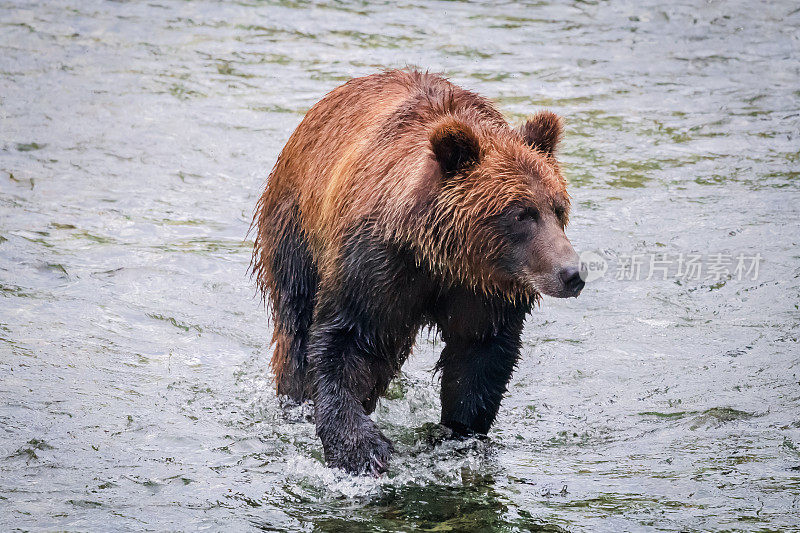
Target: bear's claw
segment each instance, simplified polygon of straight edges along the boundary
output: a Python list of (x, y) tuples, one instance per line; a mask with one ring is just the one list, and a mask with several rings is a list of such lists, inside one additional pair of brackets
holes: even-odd
[(395, 449), (390, 441), (376, 429), (374, 429), (354, 438), (347, 439), (351, 446), (342, 447), (330, 454), (326, 452), (326, 462), (332, 467), (339, 468), (351, 474), (358, 475), (366, 474), (375, 477), (379, 477), (388, 471), (390, 458)]

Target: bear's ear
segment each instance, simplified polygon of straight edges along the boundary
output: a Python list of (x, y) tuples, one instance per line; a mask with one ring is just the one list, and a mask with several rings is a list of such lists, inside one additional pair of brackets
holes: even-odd
[(443, 175), (449, 177), (472, 166), (480, 160), (480, 144), (477, 136), (469, 125), (452, 118), (446, 120), (435, 127), (430, 137), (431, 148), (435, 157), (439, 164)]
[(520, 133), (525, 143), (549, 156), (554, 154), (563, 134), (563, 121), (559, 116), (549, 111), (540, 111), (520, 127)]

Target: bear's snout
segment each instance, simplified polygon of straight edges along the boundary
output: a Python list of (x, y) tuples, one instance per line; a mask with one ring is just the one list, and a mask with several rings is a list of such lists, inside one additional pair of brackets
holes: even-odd
[(580, 267), (576, 266), (569, 266), (560, 270), (559, 277), (561, 280), (564, 288), (563, 291), (563, 297), (577, 297), (585, 285), (585, 283), (581, 274), (581, 268), (586, 268), (581, 265)]

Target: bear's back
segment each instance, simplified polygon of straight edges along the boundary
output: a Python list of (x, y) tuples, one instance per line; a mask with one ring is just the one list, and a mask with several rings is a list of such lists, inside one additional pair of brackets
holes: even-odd
[(429, 144), (431, 125), (445, 115), (455, 115), (467, 120), (477, 130), (486, 134), (508, 127), (502, 116), (487, 99), (458, 87), (438, 75), (406, 70), (393, 70), (351, 80), (332, 91), (310, 109), (283, 149), (267, 185), (265, 204), (292, 201), (302, 214), (304, 230), (317, 250), (335, 245), (351, 226), (366, 218), (387, 219), (387, 213), (400, 219), (433, 192), (437, 168)]

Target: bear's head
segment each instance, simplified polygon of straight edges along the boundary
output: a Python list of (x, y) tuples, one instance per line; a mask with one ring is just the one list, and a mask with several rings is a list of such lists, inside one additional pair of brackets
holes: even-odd
[(522, 292), (535, 298), (542, 294), (558, 297), (576, 297), (583, 288), (579, 258), (565, 234), (571, 201), (555, 153), (562, 131), (562, 120), (551, 112), (541, 112), (531, 118), (517, 131), (493, 128), (487, 132), (473, 125), (481, 122), (453, 116), (446, 117), (434, 125), (429, 138), (433, 157), (438, 165), (440, 183), (433, 213), (435, 220), (427, 226), (435, 231), (427, 237), (436, 243), (429, 254), (442, 269), (487, 291), (506, 293)]

